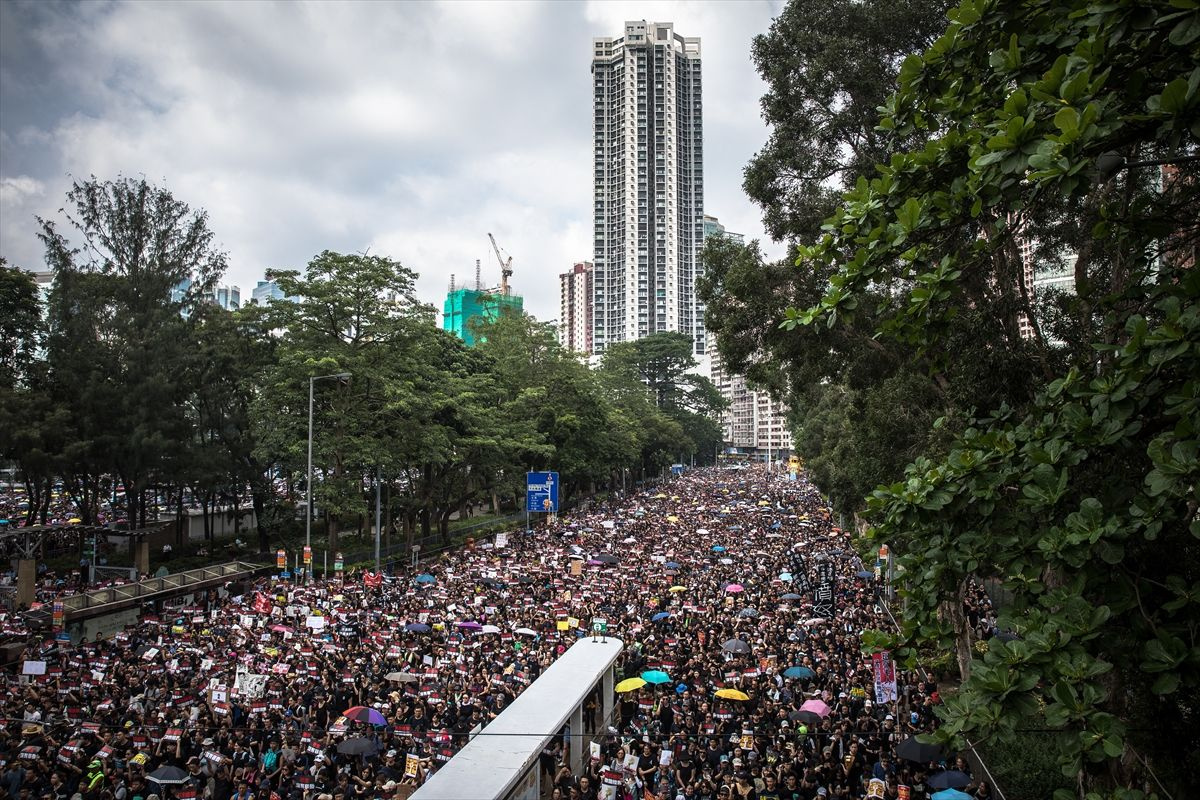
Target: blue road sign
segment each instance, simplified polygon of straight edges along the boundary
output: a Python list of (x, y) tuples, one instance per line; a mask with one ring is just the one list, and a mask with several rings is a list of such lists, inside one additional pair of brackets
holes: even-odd
[(671, 467), (671, 471), (674, 476), (681, 476), (684, 471), (684, 466), (681, 464), (673, 464)]
[(527, 503), (526, 507), (528, 512), (557, 513), (559, 504), (559, 477), (557, 472), (528, 472), (527, 477)]

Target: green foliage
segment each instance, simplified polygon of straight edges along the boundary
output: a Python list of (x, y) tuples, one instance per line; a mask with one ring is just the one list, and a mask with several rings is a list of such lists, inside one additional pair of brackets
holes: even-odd
[[(716, 419), (725, 402), (709, 378), (689, 372), (696, 366), (690, 337), (679, 333), (659, 333), (634, 341), (614, 344), (605, 352), (601, 370), (613, 385), (625, 387), (620, 392), (627, 397), (638, 395), (638, 386), (644, 386), (652, 408), (681, 429), (682, 437), (672, 446), (665, 438), (654, 445), (650, 463), (662, 464), (694, 455), (703, 463), (721, 447), (722, 435)], [(653, 413), (647, 408), (642, 408), (639, 415), (648, 416)], [(670, 426), (662, 426), (664, 434)]]
[[(874, 539), (894, 545), (906, 608), (899, 657), (915, 662), (922, 648), (958, 652), (967, 669), (961, 688), (938, 709), (942, 741), (997, 736), (1008, 742), (1042, 708), (1047, 730), (1041, 741), (1082, 797), (1140, 797), (1163, 784), (1178, 797), (1195, 771), (1179, 754), (1198, 751), (1194, 716), (1200, 696), (1197, 585), (1200, 369), (1200, 277), (1193, 268), (1200, 231), (1200, 176), (1188, 161), (1158, 175), (1133, 167), (1115, 176), (1101, 175), (1095, 165), (1102, 153), (1171, 161), (1195, 152), (1200, 134), (1200, 72), (1195, 63), (1194, 3), (965, 2), (951, 13), (949, 29), (922, 55), (904, 59), (898, 91), (886, 102), (880, 128), (891, 136), (891, 159), (848, 191), (817, 242), (798, 250), (799, 271), (828, 274), (821, 300), (787, 314), (785, 329), (870, 331), (953, 377), (961, 319), (985, 309), (1012, 315), (999, 341), (980, 331), (977, 337), (1046, 382), (1031, 402), (1008, 403), (1004, 391), (984, 406), (997, 409), (959, 432), (944, 456), (916, 458), (900, 480), (876, 489), (868, 503)], [(1048, 341), (1021, 275), (1020, 243), (1043, 232), (1074, 249), (1074, 300), (1057, 299), (1057, 322), (1072, 335), (1065, 349)], [(966, 585), (986, 579), (1011, 598), (998, 625), (1019, 635), (1017, 641), (991, 641), (985, 653), (963, 652), (964, 631), (952, 612)], [(1012, 331), (1017, 312), (1033, 323), (1030, 345), (1023, 349)], [(878, 316), (879, 293), (889, 296), (896, 313)]]

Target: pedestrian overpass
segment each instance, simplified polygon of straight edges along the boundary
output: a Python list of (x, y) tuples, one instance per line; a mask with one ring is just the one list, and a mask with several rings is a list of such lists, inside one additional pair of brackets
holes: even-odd
[[(539, 800), (544, 778), (539, 765), (542, 750), (569, 725), (569, 758), (573, 772), (579, 775), (590, 741), (605, 731), (612, 717), (614, 702), (614, 664), (623, 649), (622, 640), (612, 637), (580, 639), (548, 668), (498, 716), (470, 740), (465, 746), (413, 793), (412, 800)], [(600, 687), (602, 716), (595, 731), (586, 731), (583, 708), (587, 698), (596, 687)]]

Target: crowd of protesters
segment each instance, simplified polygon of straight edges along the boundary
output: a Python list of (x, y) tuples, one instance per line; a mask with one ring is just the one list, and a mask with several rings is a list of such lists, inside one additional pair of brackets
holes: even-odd
[[(652, 681), (616, 696), (613, 719), (595, 720), (602, 698), (588, 700), (589, 727), (602, 732), (584, 754), (582, 772), (571, 772), (568, 748), (581, 737), (553, 737), (542, 755), (544, 796), (562, 800), (789, 800), (929, 797), (928, 777), (947, 768), (969, 772), (964, 761), (926, 745), (920, 761), (897, 758), (899, 743), (933, 726), (938, 687), (905, 672), (882, 703), (859, 633), (891, 624), (878, 601), (874, 562), (863, 564), (811, 484), (749, 469), (695, 471), (650, 491), (608, 501), (497, 543), (464, 548), (392, 577), (356, 574), (305, 583), (274, 577), (228, 587), (141, 620), (104, 641), (70, 643), (31, 638), (22, 657), (36, 676), (7, 675), (0, 733), (0, 796), (31, 800), (386, 800), (401, 797), (434, 774), (475, 731), (481, 731), (599, 616), (626, 645), (617, 666), (619, 680), (648, 675)], [(971, 778), (964, 790), (974, 798), (990, 798), (988, 783)]]

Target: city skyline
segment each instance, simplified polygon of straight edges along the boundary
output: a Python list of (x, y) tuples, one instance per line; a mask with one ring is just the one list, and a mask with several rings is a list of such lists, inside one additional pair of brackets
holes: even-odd
[[(193, 207), (207, 210), (218, 243), (231, 256), (224, 282), (250, 289), (272, 268), (301, 268), (322, 249), (387, 255), (420, 272), (420, 299), (440, 307), (449, 273), (468, 274), (482, 258), (485, 278), (500, 275), (486, 236), (490, 230), (514, 259), (513, 288), (539, 320), (558, 316), (558, 273), (593, 257), (589, 46), (594, 37), (618, 33), (627, 19), (667, 20), (705, 42), (705, 209), (752, 238), (764, 238), (758, 209), (740, 192), (742, 168), (767, 137), (757, 106), (764, 87), (749, 59), (751, 38), (768, 27), (781, 3), (609, 3), (568, 4), (429, 3), (385, 6), (351, 4), (303, 6), (304, 14), (289, 14), (276, 5), (193, 4), (50, 5), (8, 2), (0, 6), (0, 91), (5, 111), (0, 132), (0, 255), (29, 270), (44, 269), (34, 216), (54, 216), (73, 177), (145, 175)], [(524, 44), (538, 30), (553, 31), (538, 48)]]

